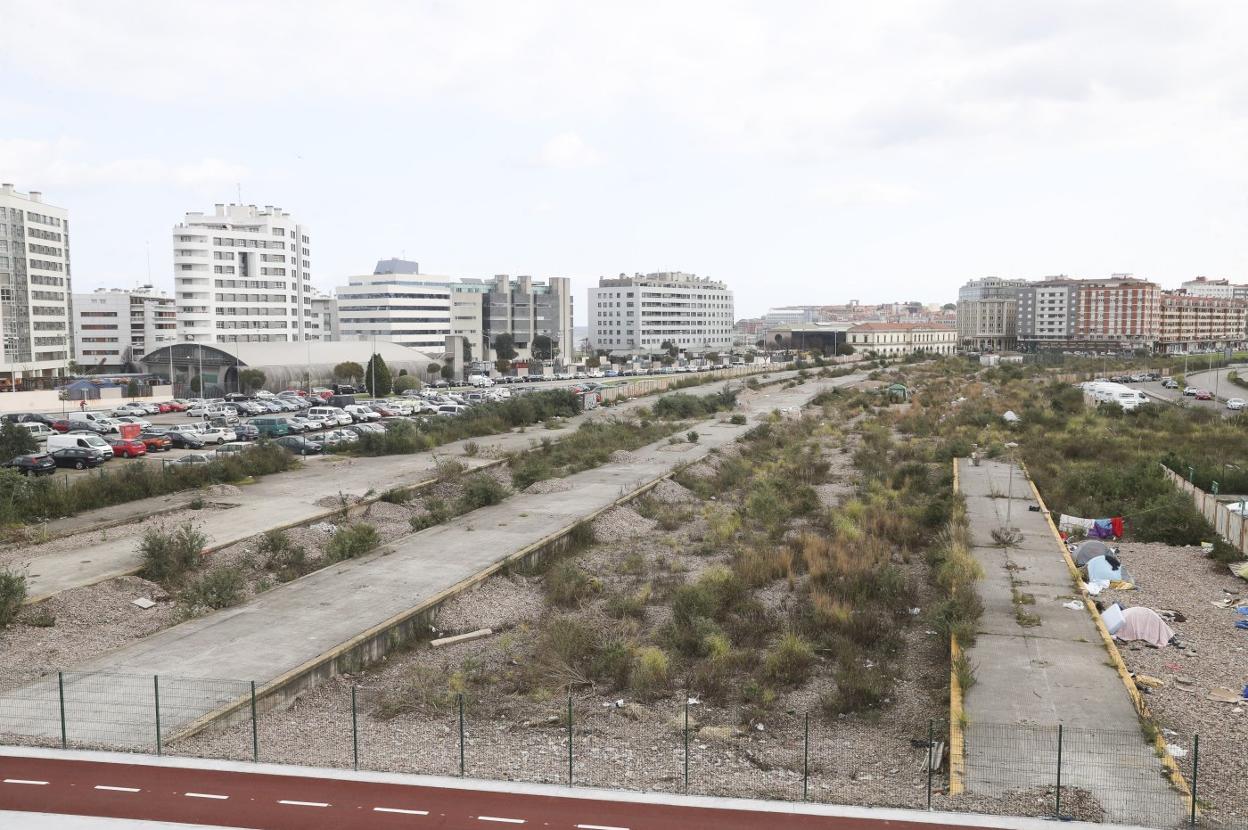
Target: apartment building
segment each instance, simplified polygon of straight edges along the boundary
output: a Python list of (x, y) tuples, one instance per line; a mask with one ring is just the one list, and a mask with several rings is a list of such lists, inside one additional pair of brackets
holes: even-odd
[(956, 330), (960, 346), (971, 350), (997, 352), (1016, 348), (1018, 336), (1018, 290), (1028, 284), (1023, 279), (1005, 279), (993, 276), (969, 281), (959, 289), (956, 316)]
[(939, 323), (896, 323), (871, 322), (854, 325), (847, 330), (846, 341), (857, 352), (865, 353), (872, 352), (883, 357), (896, 357), (914, 353), (949, 355), (956, 353), (959, 341), (958, 331), (955, 327)]
[(89, 373), (104, 371), (135, 371), (126, 365), (137, 363), (148, 352), (177, 340), (175, 299), (149, 285), (132, 290), (98, 289), (91, 293), (76, 293), (72, 295), (75, 351), (78, 363), (82, 370)]
[(309, 230), (281, 207), (218, 203), (212, 215), (191, 211), (173, 228), (174, 280), (177, 307), (179, 340), (190, 342), (291, 342), (320, 338), (319, 324), (313, 331)]
[(1021, 287), (1016, 289), (1017, 305), (1016, 313), (1017, 319), (1016, 334), (1019, 347), (1032, 351), (1066, 346), (1073, 340), (1076, 327), (1078, 281), (1062, 277), (1055, 277), (1031, 283), (1023, 282)]
[(498, 275), (490, 279), (462, 278), (418, 273), (417, 264), (399, 260), (380, 260), (373, 274), (347, 278), (349, 283), (336, 289), (339, 335), (345, 339), (377, 337), (430, 353), (443, 354), (447, 335), (464, 336), (474, 360), (488, 360), (497, 355), (492, 351), (498, 334), (512, 335), (519, 358), (531, 358), (533, 339), (542, 334), (551, 339), (555, 347), (555, 359), (566, 365), (571, 363), (574, 345), (572, 332), (573, 312), (570, 279), (555, 277), (542, 282), (527, 276)]
[(1080, 280), (1077, 285), (1075, 326), (1074, 337), (1080, 343), (1100, 349), (1152, 349), (1160, 335), (1160, 302), (1161, 290), (1157, 284), (1125, 274), (1116, 274), (1107, 279)]
[(1248, 285), (1230, 283), (1228, 279), (1209, 279), (1203, 275), (1181, 283), (1180, 290), (1189, 295), (1215, 298), (1248, 300)]
[(682, 272), (661, 272), (599, 279), (599, 285), (588, 291), (588, 338), (591, 348), (624, 354), (653, 354), (659, 352), (666, 341), (682, 349), (696, 352), (726, 350), (732, 347), (734, 322), (733, 295), (724, 283)]
[(325, 341), (335, 341), (339, 339), (338, 311), (337, 299), (333, 296), (324, 294), (314, 289), (310, 297), (310, 306), (309, 339)]
[(1163, 292), (1160, 298), (1160, 328), (1156, 350), (1167, 353), (1185, 353), (1243, 347), (1248, 339), (1248, 300), (1231, 297), (1194, 295), (1182, 292)]
[(0, 390), (50, 387), (66, 374), (73, 355), (71, 278), (68, 210), (45, 203), (39, 191), (20, 193), (11, 183), (0, 184)]

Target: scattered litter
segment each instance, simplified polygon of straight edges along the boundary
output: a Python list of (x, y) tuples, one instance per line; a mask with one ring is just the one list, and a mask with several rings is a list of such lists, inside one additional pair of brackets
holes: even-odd
[(1174, 679), (1176, 683), (1185, 686), (1194, 686), (1197, 680), (1193, 677), (1185, 675), (1177, 675)]
[(913, 607), (909, 609), (910, 616), (918, 616), (921, 612), (921, 608), (917, 607)]
[(1182, 748), (1175, 744), (1166, 744), (1166, 749), (1173, 758), (1181, 759), (1187, 756), (1187, 750)]
[(475, 640), (491, 635), (494, 632), (489, 628), (485, 628), (454, 636), (436, 639), (430, 642), (430, 646), (435, 648)]
[(1073, 600), (1068, 602), (1063, 603), (1063, 607), (1073, 610), (1079, 610), (1083, 608), (1083, 604), (1077, 601)]
[(142, 609), (146, 610), (155, 607), (156, 603), (150, 599), (145, 597), (141, 597), (132, 600), (132, 604), (137, 606)]
[(1242, 630), (1248, 630), (1248, 620), (1239, 620), (1235, 622), (1235, 628)]
[(688, 705), (700, 705), (701, 701), (696, 697), (688, 697), (686, 701)]
[(338, 529), (332, 524), (323, 522), (316, 524), (310, 526), (310, 529), (327, 534), (332, 534)]
[(1008, 449), (1014, 449), (1020, 445), (1016, 442), (1011, 441), (1004, 444), (1004, 447)]
[(1167, 685), (1164, 680), (1149, 675), (1138, 674), (1134, 678), (1137, 685), (1144, 686), (1150, 688), (1163, 688)]
[(1207, 700), (1215, 702), (1232, 703), (1238, 703), (1242, 700), (1241, 695), (1234, 690), (1222, 687), (1215, 687), (1210, 691), (1206, 697)]
[(765, 726), (761, 723), (757, 723), (756, 726), (757, 731), (761, 731), (759, 732), (765, 731)]
[(1109, 588), (1111, 584), (1106, 580), (1100, 580), (1087, 583), (1082, 583), (1082, 587), (1090, 596), (1097, 596), (1103, 591)]
[(618, 699), (614, 701), (607, 701), (602, 704), (604, 708), (623, 708), (625, 703), (624, 699)]
[(1020, 421), (1020, 417), (1016, 413), (1011, 410), (1008, 410), (1002, 414), (1002, 420), (1008, 423), (1016, 423)]

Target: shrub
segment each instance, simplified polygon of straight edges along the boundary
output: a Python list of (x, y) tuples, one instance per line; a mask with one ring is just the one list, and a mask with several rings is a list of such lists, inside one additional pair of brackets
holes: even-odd
[(257, 547), (258, 554), (264, 558), (263, 566), (267, 570), (274, 572), (279, 582), (287, 582), (308, 572), (309, 566), (304, 548), (292, 543), (287, 533), (279, 528), (263, 533)]
[(388, 489), (381, 494), (380, 500), (387, 503), (399, 505), (407, 504), (413, 497), (413, 492), (408, 488), (398, 487)]
[(670, 687), (670, 661), (667, 654), (660, 648), (648, 645), (637, 650), (630, 678), (630, 687), (634, 695), (642, 699), (650, 699), (660, 696)]
[(696, 430), (692, 430), (687, 433), (686, 437), (689, 443), (696, 443), (699, 439), (699, 434)]
[(825, 713), (832, 716), (857, 712), (878, 708), (889, 695), (890, 681), (880, 668), (866, 668), (857, 661), (842, 661), (835, 673), (836, 690), (821, 697), (821, 703)]
[(552, 615), (543, 620), (536, 642), (533, 657), (526, 669), (530, 685), (535, 687), (556, 688), (589, 683), (591, 675), (591, 663), (602, 650), (600, 632), (588, 623), (568, 615)]
[(595, 678), (608, 680), (612, 689), (623, 689), (628, 687), (636, 658), (634, 650), (628, 643), (618, 639), (610, 641), (592, 660), (589, 667), (590, 674)]
[(746, 415), (738, 413), (732, 415), (729, 420), (734, 425), (743, 425), (747, 422)]
[(508, 494), (507, 489), (492, 476), (487, 473), (476, 473), (463, 479), (463, 490), (460, 500), (459, 508), (461, 513), (500, 503)]
[(648, 584), (634, 593), (620, 592), (611, 595), (606, 601), (605, 610), (608, 615), (618, 619), (631, 618), (641, 620), (645, 619), (646, 613), (646, 606), (650, 598), (652, 590)]
[(144, 577), (165, 585), (176, 583), (201, 565), (203, 550), (207, 541), (206, 536), (191, 524), (186, 523), (169, 532), (162, 527), (149, 527), (144, 533), (140, 545)]
[(424, 500), (424, 504), (426, 512), (420, 515), (411, 517), (409, 523), (414, 533), (442, 523), (448, 520), (451, 516), (450, 509), (443, 500), (431, 497)]
[(456, 459), (448, 458), (438, 459), (436, 466), (436, 478), (439, 483), (458, 482), (466, 470), (466, 466), (461, 462)]
[(464, 454), (469, 457), (474, 457), (479, 454), (480, 448), (476, 441), (469, 441), (464, 444), (463, 449)]
[(220, 609), (236, 605), (242, 600), (246, 583), (242, 569), (235, 566), (222, 566), (210, 570), (190, 580), (180, 592), (179, 599), (191, 612), (201, 609)]
[(797, 634), (790, 632), (785, 634), (773, 650), (769, 652), (764, 661), (763, 672), (764, 677), (782, 685), (797, 686), (804, 682), (808, 676), (815, 657), (812, 647)]
[(352, 559), (365, 555), (380, 545), (380, 537), (376, 529), (371, 524), (360, 522), (339, 527), (326, 545), (325, 556), (330, 562)]
[(580, 569), (574, 561), (565, 559), (554, 564), (547, 572), (544, 578), (544, 584), (547, 598), (551, 603), (561, 607), (575, 607), (582, 604), (600, 589), (601, 583), (591, 578)]
[(9, 567), (0, 568), (0, 628), (7, 627), (14, 619), (25, 601), (27, 594), (27, 579), (25, 574)]

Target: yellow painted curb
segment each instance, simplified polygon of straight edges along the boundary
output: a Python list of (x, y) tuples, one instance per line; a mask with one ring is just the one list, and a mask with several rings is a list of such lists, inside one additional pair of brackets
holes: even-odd
[[(1086, 607), (1093, 619), (1099, 633), (1121, 680), (1139, 716), (1152, 722), (1152, 715), (1143, 697), (1133, 679), (1112, 636), (1106, 627), (1092, 599), (1081, 586), (1079, 589)], [(1076, 585), (1082, 586), (1081, 574), (1060, 534), (1040, 493), (1022, 461), (1019, 465), (1023, 470), (1037, 502)], [(1192, 805), (1192, 794), (1175, 761), (1166, 747), (1166, 743), (1160, 733), (1154, 736), (1154, 747), (1165, 768), (1170, 782), (1187, 798), (1189, 809)]]
[[(962, 653), (955, 637), (951, 636), (950, 649), (950, 713), (949, 736), (949, 795), (960, 795), (964, 790), (965, 751), (962, 724), (964, 713), (964, 703), (963, 694), (955, 670), (955, 663)], [(959, 491), (958, 458), (953, 458), (953, 490), (956, 495)]]

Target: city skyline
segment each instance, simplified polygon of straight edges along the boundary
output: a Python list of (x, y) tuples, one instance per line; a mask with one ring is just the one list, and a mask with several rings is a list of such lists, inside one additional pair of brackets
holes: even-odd
[[(497, 273), (571, 277), (578, 299), (603, 275), (685, 269), (733, 285), (740, 317), (792, 303), (949, 298), (967, 277), (1130, 272), (1171, 286), (1197, 275), (1248, 280), (1241, 153), (1246, 125), (1239, 91), (1246, 77), (1227, 33), (1242, 29), (1244, 10), (1225, 3), (1196, 7), (1160, 2), (996, 11), (992, 5), (915, 3), (883, 9), (687, 5), (664, 11), (660, 28), (645, 14), (555, 4), (412, 8), (376, 3), (363, 14), (323, 6), (315, 15), (224, 3), (210, 15), (145, 3), (123, 13), (74, 2), (52, 8), (8, 2), (0, 64), (11, 81), (0, 95), (11, 125), (0, 143), (0, 177), (68, 209), (76, 217), (75, 290), (148, 281), (172, 291), (168, 228), (184, 211), (219, 202), (282, 204), (318, 230), (317, 288), (327, 289), (384, 255), (418, 259), (429, 272), (488, 278)], [(40, 43), (53, 30), (59, 47), (50, 56)]]

